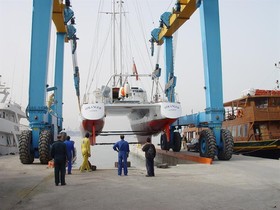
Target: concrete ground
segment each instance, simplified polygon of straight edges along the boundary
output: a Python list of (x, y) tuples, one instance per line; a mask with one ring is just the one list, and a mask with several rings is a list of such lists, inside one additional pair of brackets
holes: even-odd
[(81, 173), (75, 168), (72, 175), (66, 175), (66, 186), (54, 186), (53, 169), (48, 169), (46, 165), (36, 163), (31, 165), (22, 165), (17, 156), (0, 156), (0, 210), (17, 209), (35, 210), (54, 209), (75, 209), (85, 210), (89, 209), (122, 210), (175, 210), (197, 210), (219, 209), (226, 210), (253, 210), (280, 209), (280, 160), (272, 160), (241, 156), (235, 156), (229, 161), (221, 161), (215, 160), (212, 165), (194, 163), (172, 166), (166, 169), (155, 168), (156, 177), (145, 177), (146, 172), (144, 167), (134, 168), (129, 168), (129, 176), (117, 176), (117, 169), (100, 169), (93, 172)]

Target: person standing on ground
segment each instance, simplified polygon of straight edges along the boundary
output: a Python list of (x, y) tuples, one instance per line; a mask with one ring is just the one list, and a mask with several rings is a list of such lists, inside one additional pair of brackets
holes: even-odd
[(183, 135), (182, 140), (183, 149), (187, 149), (187, 139), (185, 135)]
[(151, 139), (149, 136), (146, 141), (146, 143), (141, 150), (145, 152), (146, 164), (147, 173), (146, 177), (148, 177), (155, 176), (154, 171), (154, 159), (156, 155), (156, 151), (155, 146), (151, 143)]
[(74, 155), (75, 151), (74, 150), (74, 142), (72, 141), (70, 141), (70, 136), (67, 136), (65, 142), (64, 142), (66, 145), (67, 151), (67, 155), (68, 165), (67, 163), (68, 169), (68, 174), (71, 174), (72, 166), (72, 162)]
[(90, 145), (89, 134), (90, 133), (86, 133), (84, 138), (83, 138), (81, 143), (81, 147), (83, 158), (83, 162), (80, 168), (80, 171), (85, 171), (83, 170), (91, 171), (89, 164), (88, 158), (91, 157)]
[(58, 134), (57, 139), (52, 145), (51, 150), (51, 155), (54, 160), (54, 164), (55, 184), (57, 187), (60, 182), (61, 184), (62, 185), (66, 185), (65, 180), (66, 165), (67, 155), (67, 151), (66, 146), (63, 141), (62, 136), (61, 134)]
[(127, 158), (129, 154), (130, 150), (129, 151), (129, 146), (128, 142), (124, 140), (124, 135), (120, 135), (121, 140), (120, 140), (114, 144), (113, 149), (118, 152), (118, 175), (121, 176), (122, 172), (122, 166), (123, 164), (124, 174), (126, 177), (128, 173), (127, 166)]

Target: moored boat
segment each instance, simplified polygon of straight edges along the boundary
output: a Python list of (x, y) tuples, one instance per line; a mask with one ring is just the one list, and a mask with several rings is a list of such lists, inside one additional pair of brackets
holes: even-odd
[(10, 88), (0, 81), (0, 155), (3, 155), (14, 154), (18, 153), (18, 140), (22, 129), (28, 127), (25, 125), (21, 124), (21, 120), (25, 118), (26, 120), (26, 117), (25, 113), (21, 110), (21, 106), (18, 104), (14, 102), (9, 98), (8, 99), (9, 93), (8, 89), (9, 90)]
[(234, 152), (248, 155), (271, 158), (280, 158), (280, 90), (249, 89), (242, 92), (242, 97), (228, 102), (224, 103), (225, 110), (225, 120), (223, 123), (223, 127), (231, 131), (234, 141)]
[[(127, 88), (126, 92), (123, 96), (120, 92), (122, 87), (111, 87), (107, 86), (100, 89), (100, 92), (96, 91), (93, 92), (95, 96), (95, 102), (88, 103), (84, 103), (81, 108), (81, 116), (82, 121), (81, 126), (83, 132), (89, 132), (92, 134), (91, 143), (95, 144), (95, 137), (101, 133), (104, 125), (105, 116), (127, 116), (130, 122), (132, 132), (136, 134), (138, 142), (141, 143), (145, 142), (147, 136), (156, 135), (158, 134), (171, 124), (179, 117), (181, 116), (181, 106), (179, 102), (170, 102), (164, 97), (158, 94), (152, 97), (157, 100), (148, 101), (146, 91), (140, 87), (134, 86)], [(103, 93), (106, 88), (106, 94)]]

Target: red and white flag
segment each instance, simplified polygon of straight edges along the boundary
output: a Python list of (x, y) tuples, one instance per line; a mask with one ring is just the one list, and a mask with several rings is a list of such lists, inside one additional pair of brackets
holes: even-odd
[(133, 70), (133, 75), (136, 75), (136, 80), (138, 80), (138, 74), (135, 62), (134, 61), (133, 59), (133, 65), (132, 72)]

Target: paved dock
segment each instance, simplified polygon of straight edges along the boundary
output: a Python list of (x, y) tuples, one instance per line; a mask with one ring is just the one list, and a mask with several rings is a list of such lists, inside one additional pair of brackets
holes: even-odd
[(17, 209), (41, 209), (76, 209), (85, 210), (89, 209), (122, 210), (174, 210), (197, 209), (202, 210), (214, 209), (231, 210), (253, 210), (280, 209), (280, 161), (242, 156), (235, 156), (229, 161), (221, 161), (215, 160), (211, 165), (195, 163), (189, 164), (181, 164), (164, 169), (155, 168), (156, 177), (145, 177), (145, 168), (129, 168), (129, 176), (117, 176), (117, 169), (101, 169), (91, 172), (81, 173), (75, 168), (72, 175), (66, 175), (67, 186), (54, 186), (53, 169), (49, 169), (44, 165), (37, 163), (30, 165), (22, 165), (17, 155), (13, 156), (0, 156), (0, 210)]

